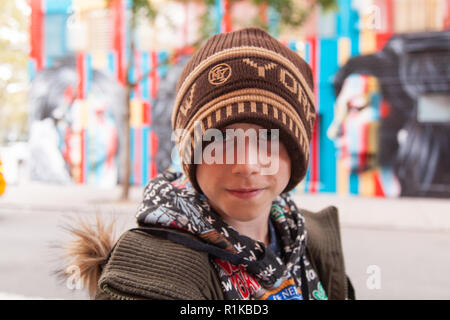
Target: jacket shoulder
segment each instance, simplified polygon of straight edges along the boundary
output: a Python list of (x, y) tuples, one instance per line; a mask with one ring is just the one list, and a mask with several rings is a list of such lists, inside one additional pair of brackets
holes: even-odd
[(125, 299), (129, 298), (154, 299), (220, 299), (218, 295), (216, 275), (214, 270), (206, 253), (199, 252), (177, 243), (137, 230), (130, 230), (123, 234), (112, 251), (99, 280), (96, 299)]
[(344, 256), (342, 247), (338, 209), (333, 206), (329, 206), (317, 212), (300, 209), (305, 218), (305, 225), (307, 232), (307, 250), (314, 268), (317, 272), (327, 294), (329, 299), (343, 299), (354, 298), (354, 293), (353, 288), (346, 274), (344, 260)]

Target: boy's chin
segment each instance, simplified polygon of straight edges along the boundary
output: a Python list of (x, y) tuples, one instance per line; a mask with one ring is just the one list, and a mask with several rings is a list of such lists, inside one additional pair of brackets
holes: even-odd
[(234, 221), (243, 222), (248, 222), (253, 221), (260, 217), (260, 216), (264, 214), (264, 209), (267, 210), (267, 208), (263, 208), (263, 206), (257, 208), (253, 208), (249, 211), (248, 208), (240, 206), (239, 208), (231, 208), (225, 211), (225, 215), (229, 218), (233, 219)]

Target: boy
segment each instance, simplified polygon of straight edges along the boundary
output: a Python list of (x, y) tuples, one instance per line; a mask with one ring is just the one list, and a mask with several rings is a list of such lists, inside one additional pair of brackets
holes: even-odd
[(153, 299), (345, 299), (353, 297), (351, 286), (345, 274), (336, 208), (330, 207), (317, 214), (298, 209), (288, 194), (305, 176), (309, 155), (309, 144), (315, 117), (312, 75), (309, 66), (296, 54), (261, 29), (249, 28), (213, 36), (196, 52), (185, 67), (179, 79), (172, 121), (184, 174), (165, 171), (149, 182), (144, 191), (144, 198), (136, 216), (139, 227), (122, 234), (103, 266), (95, 295), (97, 299), (148, 298)]

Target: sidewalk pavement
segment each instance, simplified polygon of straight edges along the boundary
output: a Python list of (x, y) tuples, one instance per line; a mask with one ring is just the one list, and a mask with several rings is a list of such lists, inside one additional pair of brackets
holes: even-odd
[[(373, 198), (353, 196), (340, 196), (333, 194), (295, 194), (294, 199), (300, 207), (313, 211), (317, 211), (331, 205), (338, 207), (341, 226), (345, 228), (371, 228), (393, 230), (408, 230), (450, 232), (450, 199), (420, 198), (399, 198), (395, 199), (381, 198)], [(0, 209), (4, 212), (12, 213), (16, 210), (38, 212), (76, 212), (91, 213), (95, 212), (131, 215), (129, 219), (133, 218), (142, 198), (143, 187), (131, 187), (129, 200), (120, 202), (121, 186), (107, 189), (84, 185), (73, 185), (67, 186), (32, 183), (15, 186), (13, 185), (8, 186), (5, 192), (0, 198)]]

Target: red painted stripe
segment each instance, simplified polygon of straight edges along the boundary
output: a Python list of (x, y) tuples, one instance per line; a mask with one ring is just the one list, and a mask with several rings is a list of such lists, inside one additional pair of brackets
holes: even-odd
[(447, 5), (446, 3), (447, 10), (444, 20), (444, 25), (443, 30), (446, 30), (450, 28), (450, 0), (447, 0)]
[(263, 23), (267, 24), (268, 23), (267, 14), (267, 3), (261, 3), (259, 6), (259, 13), (260, 19)]
[(232, 23), (230, 11), (230, 1), (228, 0), (224, 0), (224, 7), (223, 26), (224, 26), (223, 30), (227, 33), (232, 31)]
[(385, 6), (384, 4), (385, 12), (380, 13), (385, 15), (386, 19), (386, 29), (384, 32), (376, 34), (376, 47), (378, 51), (384, 48), (385, 45), (391, 37), (393, 32), (393, 0), (385, 0)]
[(376, 47), (377, 51), (378, 51), (382, 50), (387, 42), (388, 42), (392, 35), (391, 33), (377, 33), (376, 36)]
[(373, 173), (373, 177), (375, 186), (375, 196), (381, 197), (385, 197), (385, 194), (383, 190), (378, 171), (374, 171)]
[(151, 155), (152, 159), (156, 157), (158, 150), (158, 146), (159, 142), (158, 137), (155, 132), (152, 131), (151, 136)]
[(157, 170), (156, 157), (158, 149), (158, 136), (152, 131), (150, 134), (150, 140), (149, 138), (150, 148), (150, 178), (154, 178), (158, 173)]
[(393, 1), (395, 0), (386, 0), (386, 13), (385, 11), (386, 17), (386, 33), (391, 34), (393, 33)]
[(150, 178), (154, 178), (158, 174), (157, 170), (156, 161), (154, 160), (153, 159), (150, 163)]
[(30, 37), (30, 57), (35, 60), (36, 67), (36, 71), (41, 70), (44, 66), (43, 55), (44, 57), (44, 34), (43, 3), (44, 0), (30, 0), (31, 10)]
[(85, 68), (84, 63), (85, 65), (84, 54), (82, 53), (77, 53), (76, 60), (76, 67), (78, 78), (77, 92), (77, 96), (80, 100), (85, 98)]
[(317, 42), (317, 38), (315, 35), (314, 37), (310, 37), (306, 39), (310, 44), (310, 64), (313, 75), (314, 85), (314, 93), (316, 101), (316, 109), (317, 113), (319, 111), (318, 88), (319, 70), (320, 71), (317, 65), (317, 59), (319, 52), (320, 48), (318, 48)]
[(143, 106), (142, 110), (143, 114), (142, 113), (143, 124), (146, 125), (151, 125), (151, 108), (150, 103), (146, 102), (148, 101), (143, 101)]
[(125, 41), (125, 25), (124, 21), (125, 9), (124, 0), (114, 0), (112, 4), (113, 14), (113, 20), (112, 18), (113, 26), (113, 48), (116, 53), (117, 57), (117, 73), (118, 81), (124, 85), (126, 84), (125, 56), (124, 57)]
[(390, 113), (390, 106), (386, 100), (384, 99), (382, 99), (380, 109), (380, 117), (382, 118), (386, 118)]
[[(320, 129), (319, 120), (320, 118), (317, 116), (313, 129), (312, 136), (310, 156), (310, 163), (311, 161), (310, 170), (310, 192), (315, 194), (318, 190), (319, 176), (319, 135), (318, 130)], [(319, 77), (319, 72), (317, 64), (317, 56), (320, 50), (317, 45), (317, 37), (314, 36), (307, 39), (308, 42), (310, 42), (310, 58), (311, 56), (310, 63), (313, 75), (314, 85), (314, 92), (316, 103), (316, 111), (318, 114), (319, 108), (318, 81)]]

